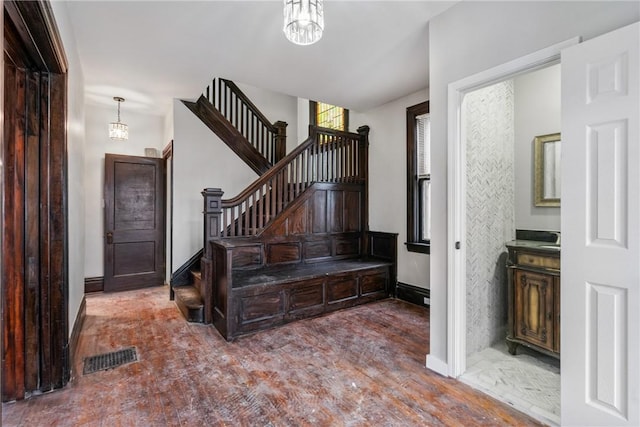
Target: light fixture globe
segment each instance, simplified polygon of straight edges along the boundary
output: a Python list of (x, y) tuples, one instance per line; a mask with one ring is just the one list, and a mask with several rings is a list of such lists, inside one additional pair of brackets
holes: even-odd
[(114, 97), (113, 99), (118, 103), (117, 118), (117, 122), (111, 122), (109, 125), (109, 135), (110, 139), (115, 140), (128, 140), (128, 126), (120, 121), (120, 103), (125, 101), (125, 99), (121, 97)]
[(283, 30), (288, 40), (299, 45), (310, 45), (318, 41), (322, 36), (324, 25), (323, 3), (322, 0), (284, 0), (284, 25)]

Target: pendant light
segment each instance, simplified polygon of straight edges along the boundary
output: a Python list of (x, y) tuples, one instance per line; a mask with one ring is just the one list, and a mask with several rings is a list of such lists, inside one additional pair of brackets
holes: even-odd
[(128, 126), (120, 121), (120, 103), (125, 101), (125, 99), (121, 97), (114, 97), (113, 99), (118, 103), (117, 116), (117, 122), (111, 122), (109, 125), (109, 137), (114, 140), (128, 140)]
[(299, 45), (309, 45), (318, 41), (322, 36), (324, 25), (323, 0), (284, 0), (284, 26), (283, 30), (288, 40)]

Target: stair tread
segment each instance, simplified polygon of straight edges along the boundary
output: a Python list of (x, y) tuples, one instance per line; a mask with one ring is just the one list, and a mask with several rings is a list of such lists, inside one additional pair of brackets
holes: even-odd
[(193, 286), (180, 286), (174, 288), (175, 297), (181, 301), (185, 306), (191, 309), (203, 307), (203, 301), (201, 296), (198, 290)]
[(196, 278), (201, 279), (201, 271), (199, 270), (191, 270), (191, 274)]

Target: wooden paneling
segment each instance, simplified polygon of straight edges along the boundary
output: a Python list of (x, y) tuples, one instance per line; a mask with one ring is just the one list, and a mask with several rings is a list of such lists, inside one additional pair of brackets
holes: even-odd
[(360, 283), (361, 291), (361, 295), (365, 295), (380, 292), (385, 292), (388, 281), (387, 275), (383, 272), (374, 274), (362, 275)]
[(344, 203), (343, 197), (344, 193), (343, 191), (329, 191), (328, 198), (328, 204), (327, 211), (328, 219), (330, 223), (330, 230), (333, 232), (344, 232), (344, 215), (345, 215), (343, 207)]
[(241, 309), (240, 314), (243, 324), (251, 321), (262, 320), (266, 318), (278, 317), (282, 315), (284, 308), (282, 294), (281, 292), (273, 292), (269, 293), (265, 293), (255, 296), (250, 296), (241, 298)]
[(318, 190), (313, 194), (311, 213), (312, 211), (312, 232), (317, 234), (320, 233), (327, 233), (327, 191), (323, 190)]
[(357, 278), (350, 275), (346, 276), (342, 276), (328, 281), (327, 286), (327, 303), (331, 304), (345, 300), (357, 298), (358, 294), (358, 285)]
[(300, 244), (296, 242), (286, 243), (267, 244), (267, 264), (275, 264), (282, 263), (299, 262), (301, 259), (301, 249)]
[(289, 308), (291, 312), (296, 312), (302, 309), (306, 309), (318, 306), (322, 306), (324, 303), (324, 279), (317, 279), (315, 280), (306, 282), (302, 285), (298, 287), (293, 287), (289, 295)]
[(334, 244), (335, 248), (334, 251), (334, 255), (339, 256), (358, 255), (360, 252), (360, 239), (359, 235), (354, 237), (350, 237), (340, 238), (335, 239)]
[(331, 256), (331, 240), (324, 239), (324, 240), (304, 242), (303, 252), (305, 260), (311, 260), (321, 258), (326, 258)]
[(63, 386), (69, 379), (69, 358), (67, 245), (66, 100), (66, 61), (49, 4), (45, 2), (25, 2), (5, 1), (4, 45), (5, 49), (4, 78), (4, 141), (1, 158), (4, 169), (2, 212), (3, 220), (2, 273), (3, 336), (2, 401), (24, 398), (28, 393), (43, 392)]
[(262, 264), (262, 250), (260, 245), (256, 245), (254, 246), (244, 246), (238, 247), (233, 251), (233, 255), (232, 264), (234, 268), (241, 268), (245, 267), (258, 266)]
[(289, 226), (288, 233), (294, 235), (307, 234), (308, 230), (307, 224), (308, 222), (308, 201), (306, 201), (302, 206), (295, 210), (289, 219)]
[(356, 232), (362, 230), (360, 220), (361, 222), (361, 212), (360, 208), (361, 204), (361, 192), (355, 191), (344, 191), (344, 216), (345, 232)]

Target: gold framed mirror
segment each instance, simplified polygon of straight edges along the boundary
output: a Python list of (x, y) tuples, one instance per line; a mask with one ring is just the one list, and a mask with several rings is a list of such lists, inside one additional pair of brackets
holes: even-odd
[(538, 207), (560, 207), (560, 199), (561, 177), (560, 173), (561, 155), (561, 133), (552, 134), (536, 136), (534, 139), (534, 205)]

